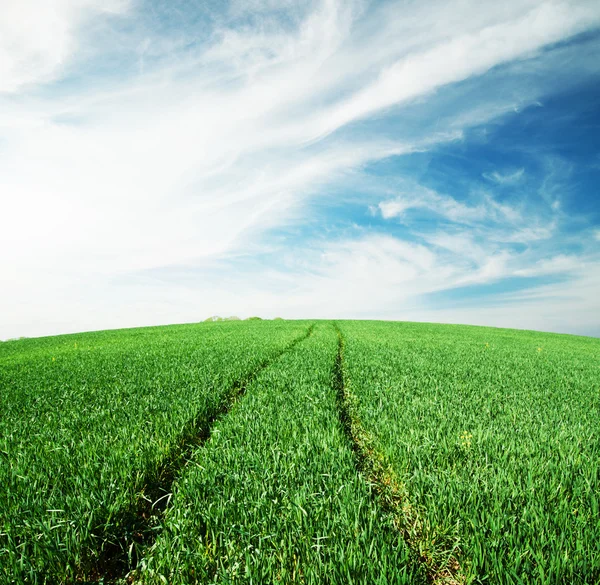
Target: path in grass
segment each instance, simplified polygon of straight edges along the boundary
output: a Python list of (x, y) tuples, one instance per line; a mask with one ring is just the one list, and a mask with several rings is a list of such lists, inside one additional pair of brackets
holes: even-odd
[(166, 327), (11, 342), (0, 349), (0, 583), (138, 582), (153, 583), (370, 583), (474, 582), (507, 584), (600, 583), (600, 459), (599, 418), (600, 340), (496, 329), (401, 323), (363, 322), (317, 323), (312, 334), (308, 322), (274, 323), (263, 322)]
[(398, 486), (399, 497), (409, 503), (403, 523), (410, 539), (416, 539), (429, 566), (442, 566), (458, 555), (461, 572), (478, 582), (510, 585), (593, 584), (600, 583), (600, 484), (600, 339), (476, 327), (376, 322), (340, 322), (344, 341), (344, 386), (364, 435), (358, 437), (367, 450), (377, 454), (381, 471), (389, 470), (391, 483)]
[(390, 518), (375, 505), (368, 485), (357, 472), (353, 455), (338, 416), (334, 381), (338, 339), (332, 324), (319, 323), (312, 336), (281, 357), (274, 366), (262, 372), (249, 386), (245, 395), (215, 427), (208, 442), (196, 452), (186, 471), (176, 483), (172, 505), (165, 514), (163, 531), (143, 561), (135, 579), (147, 584), (242, 583), (364, 584), (369, 585), (424, 583), (425, 577)]
[(215, 417), (226, 410), (250, 379), (307, 334), (310, 323), (223, 323), (105, 332), (12, 342), (0, 347), (0, 463), (0, 582), (43, 584), (116, 577), (136, 565), (138, 553), (151, 542), (173, 481), (191, 448), (206, 437)]
[[(345, 376), (344, 339), (336, 322), (335, 327), (338, 338), (338, 348), (334, 381), (337, 395), (340, 420), (354, 452), (357, 468), (370, 485), (377, 504), (387, 513), (391, 515), (394, 527), (401, 535), (408, 547), (421, 564), (428, 581), (433, 584), (458, 585), (465, 582), (452, 542), (433, 532), (424, 534), (421, 515), (412, 504), (407, 488), (377, 446), (377, 442), (370, 432), (364, 427), (360, 419), (361, 410), (357, 397), (347, 386)], [(430, 541), (437, 541), (437, 545), (433, 550)]]
[[(107, 580), (114, 581), (124, 579), (147, 549), (152, 546), (160, 529), (160, 522), (171, 500), (174, 481), (183, 471), (194, 450), (210, 438), (212, 429), (218, 419), (226, 415), (232, 407), (244, 394), (248, 385), (264, 370), (270, 367), (285, 353), (289, 352), (299, 343), (311, 336), (314, 327), (312, 323), (303, 335), (297, 338), (273, 356), (265, 359), (242, 379), (236, 380), (213, 413), (198, 420), (194, 420), (180, 442), (167, 459), (163, 461), (160, 470), (155, 479), (144, 487), (144, 496), (138, 500), (138, 506), (134, 509), (125, 511), (121, 525), (122, 531), (111, 538), (117, 541), (117, 545), (104, 548), (90, 576), (102, 582)], [(122, 543), (130, 543), (130, 549), (125, 549)]]

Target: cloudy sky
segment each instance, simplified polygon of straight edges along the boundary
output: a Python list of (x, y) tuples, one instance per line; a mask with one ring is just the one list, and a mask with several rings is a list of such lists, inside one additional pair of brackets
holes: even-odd
[(211, 315), (392, 319), (479, 324), (600, 335), (600, 7), (597, 0), (548, 1), (400, 0), (1, 0), (0, 15), (0, 339), (127, 326), (199, 321)]

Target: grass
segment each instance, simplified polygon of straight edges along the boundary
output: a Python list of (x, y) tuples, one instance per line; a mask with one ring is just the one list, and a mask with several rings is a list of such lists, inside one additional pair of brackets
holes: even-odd
[(425, 582), (423, 576), (399, 534), (373, 503), (368, 486), (356, 472), (353, 455), (338, 416), (333, 379), (338, 337), (331, 324), (316, 325), (314, 334), (283, 356), (250, 385), (244, 398), (215, 428), (209, 442), (194, 455), (185, 473), (177, 484), (172, 506), (166, 514), (163, 532), (145, 559), (139, 575), (142, 583), (167, 583), (171, 584), (212, 583), (397, 584)]
[(379, 322), (310, 322), (250, 320), (127, 330), (14, 341), (0, 345), (0, 584), (96, 582), (183, 583), (492, 583), (509, 584), (600, 583), (600, 433), (600, 339), (471, 327)]
[(356, 417), (371, 444), (402, 490), (410, 513), (404, 522), (418, 540), (422, 556), (431, 566), (448, 564), (454, 554), (460, 563), (459, 577), (467, 581), (514, 584), (597, 583), (600, 579), (600, 515), (598, 505), (600, 477), (600, 339), (471, 327), (378, 323), (342, 323), (341, 328), (345, 342), (344, 379), (349, 394), (354, 397)]
[(93, 578), (117, 557), (121, 563), (134, 553), (137, 513), (146, 511), (148, 498), (157, 497), (156, 489), (170, 473), (169, 467), (186, 443), (202, 436), (213, 418), (247, 375), (284, 350), (291, 342), (306, 333), (308, 324), (300, 322), (243, 324), (234, 322), (119, 331), (11, 342), (0, 346), (0, 452), (1, 458), (0, 479), (0, 578), (9, 583), (51, 583)]

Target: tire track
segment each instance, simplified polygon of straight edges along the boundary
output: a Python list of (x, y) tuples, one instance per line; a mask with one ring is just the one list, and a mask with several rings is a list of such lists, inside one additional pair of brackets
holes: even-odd
[(392, 516), (394, 526), (399, 532), (419, 563), (423, 565), (429, 582), (435, 585), (463, 585), (466, 581), (461, 571), (461, 567), (453, 553), (442, 565), (423, 549), (423, 526), (417, 510), (411, 505), (406, 487), (399, 479), (380, 451), (376, 447), (374, 439), (362, 425), (359, 418), (356, 397), (347, 386), (344, 371), (344, 339), (338, 325), (333, 323), (338, 337), (338, 346), (334, 374), (334, 381), (338, 404), (339, 418), (355, 456), (356, 466), (359, 472), (372, 487), (376, 501), (381, 508)]
[(120, 527), (116, 535), (111, 530), (111, 539), (108, 534), (100, 535), (101, 547), (82, 561), (78, 576), (74, 582), (94, 584), (123, 583), (130, 583), (134, 581), (128, 574), (136, 568), (145, 551), (153, 544), (161, 528), (161, 520), (170, 503), (174, 483), (181, 474), (193, 452), (210, 438), (212, 428), (217, 421), (226, 416), (234, 405), (244, 394), (248, 385), (260, 374), (300, 343), (311, 336), (314, 328), (314, 322), (308, 328), (304, 334), (294, 340), (274, 356), (264, 360), (251, 372), (243, 378), (234, 382), (222, 403), (211, 413), (191, 421), (182, 434), (180, 442), (172, 451), (169, 457), (163, 462), (155, 475), (148, 480), (135, 508), (125, 511), (112, 521)]

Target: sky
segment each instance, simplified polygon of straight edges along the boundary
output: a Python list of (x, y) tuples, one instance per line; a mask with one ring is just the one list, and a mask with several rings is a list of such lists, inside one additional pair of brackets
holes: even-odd
[(597, 0), (484, 2), (471, 0), (3, 0), (0, 6), (0, 339), (136, 326), (201, 321), (210, 316), (379, 319), (474, 324), (600, 336), (600, 5)]

